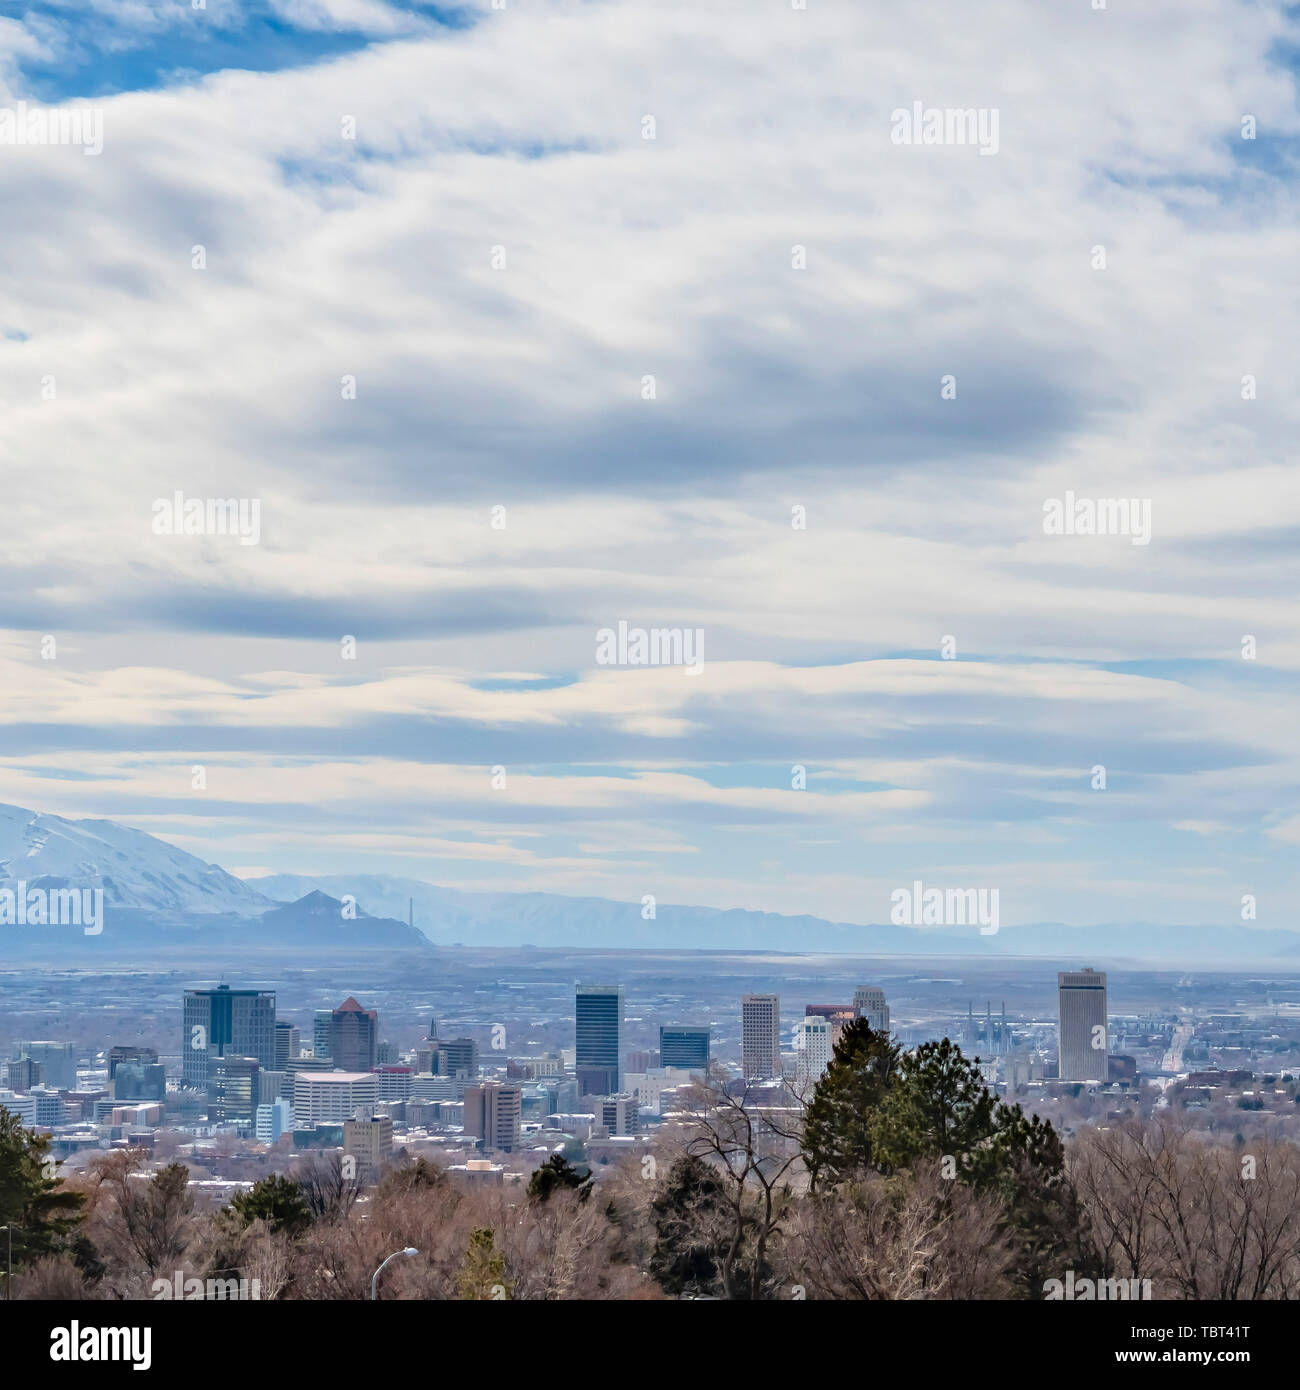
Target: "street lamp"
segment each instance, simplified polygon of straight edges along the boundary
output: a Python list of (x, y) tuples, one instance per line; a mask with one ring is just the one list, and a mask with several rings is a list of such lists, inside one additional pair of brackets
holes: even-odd
[(388, 1256), (381, 1264), (372, 1276), (371, 1293), (371, 1301), (377, 1300), (377, 1281), (384, 1268), (393, 1260), (400, 1256), (411, 1257), (418, 1255), (419, 1251), (412, 1247), (407, 1247)]
[(5, 1296), (6, 1301), (11, 1301), (12, 1263), (12, 1227), (5, 1224), (0, 1230), (4, 1230), (7, 1235), (7, 1262)]

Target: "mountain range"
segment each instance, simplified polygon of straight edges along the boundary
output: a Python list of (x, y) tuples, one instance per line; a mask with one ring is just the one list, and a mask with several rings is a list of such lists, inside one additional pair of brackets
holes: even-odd
[(1300, 965), (1300, 935), (1286, 930), (1261, 931), (1226, 925), (1170, 926), (1130, 923), (1083, 927), (1044, 923), (1005, 928), (985, 937), (975, 928), (930, 928), (834, 922), (816, 917), (659, 903), (653, 919), (643, 918), (641, 904), (534, 892), (468, 892), (399, 876), (366, 874), (309, 876), (282, 874), (242, 879), (148, 833), (104, 819), (72, 820), (0, 803), (0, 889), (102, 888), (106, 929), (92, 937), (74, 927), (0, 925), (0, 959), (68, 958), (73, 952), (148, 965), (183, 953), (187, 959), (282, 951), (300, 955), (307, 946), (330, 955), (429, 954), (437, 947), (468, 947), (811, 952), (903, 956), (1028, 956), (1079, 962), (1101, 959), (1187, 966)]
[(542, 893), (466, 892), (404, 877), (377, 875), (273, 875), (250, 880), (266, 896), (290, 901), (313, 889), (339, 897), (349, 893), (371, 910), (395, 918), (406, 917), (412, 903), (415, 925), (439, 946), (547, 947), (806, 952), (908, 956), (1031, 956), (1083, 962), (1093, 957), (1187, 964), (1262, 962), (1300, 964), (1300, 935), (1285, 931), (1265, 931), (1219, 926), (1161, 926), (1134, 922), (1083, 927), (1044, 923), (1004, 928), (995, 935), (981, 936), (976, 926), (932, 928), (834, 922), (809, 915), (791, 916), (752, 910), (657, 904), (654, 920), (644, 920), (640, 903)]
[(311, 888), (289, 903), (270, 897), (224, 870), (149, 834), (106, 820), (71, 820), (0, 803), (0, 894), (53, 894), (69, 888), (103, 892), (102, 930), (90, 935), (76, 925), (0, 924), (0, 959), (70, 963), (88, 960), (150, 967), (286, 953), (301, 961), (306, 952), (326, 953), (332, 960), (433, 952), (430, 940), (403, 921), (385, 919)]

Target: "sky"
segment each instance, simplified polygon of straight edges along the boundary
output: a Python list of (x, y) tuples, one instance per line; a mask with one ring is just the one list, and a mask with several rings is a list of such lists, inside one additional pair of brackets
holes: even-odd
[[(1300, 569), (1297, 7), (1266, 0), (965, 1), (719, 0), (431, 5), (370, 0), (7, 0), (0, 4), (0, 350), (0, 802), (136, 825), (239, 873), (391, 872), (466, 889), (537, 890), (886, 922), (898, 886), (998, 888), (1002, 922), (1243, 924), (1298, 928)], [(697, 630), (701, 667), (601, 664), (598, 633), (619, 626)], [(257, 502), (257, 539), (159, 532), (159, 508), (176, 496)], [(1143, 534), (1051, 534), (1046, 508), (1074, 499), (1131, 499)], [(899, 139), (913, 106), (983, 113), (983, 144)], [(78, 111), (96, 143), (4, 142), (4, 118)]]

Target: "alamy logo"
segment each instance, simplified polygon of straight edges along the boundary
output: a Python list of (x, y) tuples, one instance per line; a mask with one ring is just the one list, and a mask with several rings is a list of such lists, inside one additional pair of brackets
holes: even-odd
[(1044, 1284), (1044, 1301), (1136, 1301), (1152, 1299), (1152, 1283), (1150, 1279), (1106, 1279), (1076, 1278), (1073, 1271), (1067, 1271), (1065, 1280), (1053, 1279), (1046, 1280)]
[(1147, 545), (1151, 538), (1151, 498), (1077, 498), (1072, 491), (1066, 491), (1064, 499), (1050, 498), (1043, 503), (1043, 531), (1048, 535), (1110, 536), (1115, 535), (1129, 536), (1133, 545)]
[(135, 1370), (148, 1370), (151, 1365), (151, 1329), (147, 1327), (83, 1327), (75, 1320), (67, 1327), (55, 1327), (51, 1333), (50, 1359), (54, 1361), (131, 1361)]
[(1000, 113), (998, 108), (926, 108), (921, 101), (914, 101), (911, 109), (897, 108), (891, 114), (891, 141), (897, 145), (977, 145), (982, 156), (996, 155), (999, 150), (999, 131)]
[(62, 888), (56, 889), (28, 888), (26, 881), (19, 880), (16, 887), (0, 888), (0, 926), (13, 925), (70, 925), (81, 926), (86, 936), (97, 936), (103, 931), (103, 888)]
[(171, 1279), (161, 1278), (154, 1281), (150, 1287), (154, 1300), (188, 1300), (241, 1301), (260, 1300), (260, 1278), (247, 1279), (185, 1278), (183, 1271), (176, 1271)]
[(103, 112), (99, 107), (79, 106), (56, 108), (29, 107), (26, 101), (18, 101), (16, 108), (0, 108), (0, 146), (21, 146), (80, 145), (87, 156), (97, 156), (103, 152)]
[(625, 620), (620, 620), (617, 629), (603, 628), (596, 633), (596, 663), (602, 665), (641, 666), (677, 665), (685, 667), (688, 674), (699, 674), (703, 667), (704, 629), (656, 628), (630, 628)]
[(999, 889), (952, 889), (927, 888), (917, 879), (910, 889), (898, 888), (891, 893), (891, 923), (895, 925), (933, 925), (956, 926), (980, 924), (980, 935), (995, 935), (999, 928)]
[(178, 490), (171, 498), (158, 498), (152, 504), (153, 517), (152, 530), (156, 535), (238, 535), (242, 545), (256, 545), (260, 538), (260, 499), (187, 498)]

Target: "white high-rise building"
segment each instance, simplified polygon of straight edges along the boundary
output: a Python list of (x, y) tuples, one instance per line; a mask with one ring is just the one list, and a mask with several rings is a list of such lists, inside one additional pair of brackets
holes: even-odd
[(835, 1029), (831, 1020), (823, 1017), (807, 1016), (796, 1025), (795, 1045), (797, 1062), (797, 1078), (802, 1083), (816, 1083), (825, 1072), (829, 1064), (833, 1050)]
[(872, 1030), (886, 1035), (890, 1035), (890, 1011), (883, 989), (878, 987), (859, 986), (855, 991), (853, 1001), (856, 1016), (867, 1020)]
[(635, 1136), (640, 1132), (638, 1101), (629, 1093), (621, 1093), (600, 1098), (600, 1123), (610, 1136)]
[(781, 1076), (780, 1044), (779, 996), (772, 994), (742, 996), (742, 1063), (745, 1080), (761, 1080)]
[(1066, 1081), (1105, 1081), (1108, 1075), (1107, 978), (1105, 973), (1086, 968), (1079, 972), (1058, 972), (1059, 1004), (1059, 1032), (1058, 1036), (1059, 1078)]
[(287, 1098), (281, 1097), (270, 1103), (259, 1105), (256, 1112), (255, 1128), (257, 1141), (272, 1145), (286, 1132), (294, 1128), (294, 1113), (292, 1105)]
[(320, 1123), (336, 1123), (353, 1118), (359, 1109), (371, 1114), (378, 1098), (375, 1074), (334, 1071), (308, 1071), (296, 1073), (294, 1079), (294, 1113), (298, 1127), (311, 1127)]

